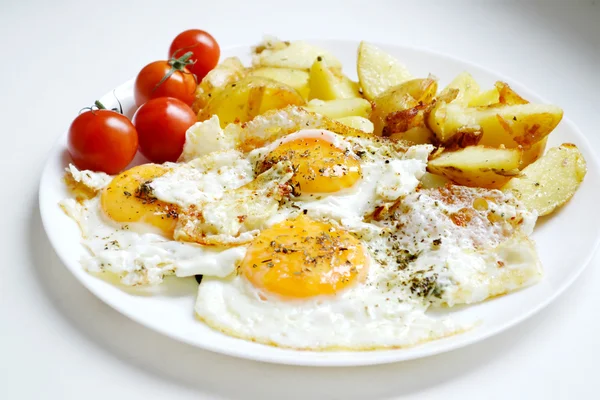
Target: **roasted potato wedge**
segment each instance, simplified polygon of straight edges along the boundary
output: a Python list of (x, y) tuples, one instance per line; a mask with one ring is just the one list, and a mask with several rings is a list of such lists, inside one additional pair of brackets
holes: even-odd
[(532, 145), (529, 149), (524, 150), (523, 153), (521, 162), (520, 169), (523, 169), (540, 158), (543, 155), (547, 145), (548, 137), (547, 135), (546, 137)]
[(324, 115), (331, 118), (338, 118), (356, 116), (365, 117), (365, 118), (369, 116), (371, 112), (371, 103), (364, 99), (360, 98), (348, 98), (346, 99), (341, 99), (324, 101), (318, 99), (314, 99), (308, 102), (304, 108), (309, 111)]
[(208, 104), (198, 114), (198, 121), (204, 121), (214, 115), (218, 115), (222, 128), (233, 122), (245, 122), (269, 110), (282, 108), (288, 105), (305, 105), (305, 100), (294, 88), (268, 78), (254, 76), (250, 76), (239, 81), (228, 85), (216, 95), (212, 97)]
[(446, 96), (453, 88), (458, 90), (456, 97), (451, 102), (466, 106), (476, 97), (479, 95), (480, 89), (479, 85), (471, 75), (465, 71), (455, 77), (453, 81), (444, 88), (440, 94), (440, 97)]
[(499, 103), (499, 93), (496, 88), (492, 88), (492, 89), (479, 93), (471, 98), (467, 106), (470, 107), (484, 107)]
[(269, 78), (292, 87), (298, 91), (303, 98), (308, 99), (309, 89), (309, 73), (303, 70), (286, 68), (264, 67), (260, 67), (249, 71), (248, 76), (259, 76)]
[(341, 123), (352, 128), (362, 131), (366, 133), (373, 133), (373, 123), (369, 119), (359, 116), (346, 116), (348, 117), (335, 118), (336, 121)]
[(573, 195), (586, 175), (586, 163), (581, 153), (575, 145), (567, 143), (557, 147), (551, 148), (543, 157), (526, 167), (519, 176), (514, 178), (502, 187), (503, 191), (513, 193), (528, 209), (537, 211), (538, 215), (543, 216), (551, 213), (556, 209), (566, 203)]
[(220, 63), (203, 78), (196, 90), (196, 98), (192, 106), (192, 108), (197, 114), (200, 109), (204, 108), (213, 96), (214, 96), (229, 84), (233, 83), (245, 77), (247, 71), (241, 62), (238, 57), (231, 57), (225, 59)]
[(400, 84), (412, 78), (407, 68), (396, 59), (374, 45), (362, 41), (358, 50), (357, 71), (364, 96), (369, 100), (373, 100), (387, 90)]
[(510, 149), (501, 149), (482, 146), (470, 146), (463, 149), (451, 152), (444, 152), (437, 157), (429, 161), (427, 169), (430, 173), (443, 176), (459, 184), (472, 187), (499, 188), (505, 184), (514, 176), (518, 174), (522, 151), (516, 148)]
[(325, 59), (318, 57), (310, 68), (309, 83), (309, 99), (333, 100), (337, 99), (356, 98), (360, 98), (358, 83), (352, 81), (341, 73), (339, 69), (329, 67)]
[(529, 102), (516, 93), (508, 84), (504, 82), (499, 81), (495, 83), (495, 87), (498, 92), (499, 100), (498, 98), (498, 103), (507, 105), (511, 105), (528, 104)]
[[(424, 79), (412, 79), (389, 89), (377, 97), (372, 101), (373, 109), (370, 118), (374, 125), (374, 133), (379, 136), (384, 134), (388, 136), (392, 134), (405, 131), (419, 124), (416, 120), (419, 116), (419, 111), (426, 110), (423, 106), (431, 103), (437, 91), (437, 81), (431, 77)], [(386, 129), (388, 122), (395, 126), (393, 129)], [(420, 116), (422, 121), (423, 113)], [(394, 120), (389, 121), (388, 117)]]
[(283, 41), (276, 37), (271, 35), (265, 35), (262, 42), (261, 42), (256, 46), (252, 48), (252, 54), (255, 55), (262, 53), (264, 50), (268, 50), (275, 51), (284, 49), (290, 45), (290, 41)]
[(433, 105), (431, 104), (419, 104), (416, 106), (409, 109), (395, 112), (388, 115), (385, 120), (385, 125), (382, 131), (382, 136), (390, 136), (399, 133), (404, 133), (420, 128), (428, 130), (425, 125), (425, 117)]
[(253, 66), (273, 67), (309, 70), (316, 59), (320, 57), (326, 61), (329, 67), (341, 69), (342, 65), (340, 61), (327, 51), (302, 41), (288, 42), (284, 42), (271, 40), (259, 46), (254, 49), (253, 62)]
[(475, 108), (471, 107), (462, 107), (458, 104), (451, 104), (440, 102), (430, 112), (427, 119), (427, 125), (435, 133), (438, 140), (442, 143), (446, 143), (454, 136), (467, 129), (481, 129), (482, 133), (480, 144), (495, 147), (503, 146), (512, 148), (521, 146), (523, 149), (527, 149), (548, 135), (558, 124), (562, 118), (563, 112), (559, 107), (553, 105), (535, 104), (521, 104), (508, 106), (502, 105)]
[(467, 103), (460, 103), (469, 107), (486, 107), (494, 105), (511, 105), (528, 104), (529, 102), (516, 93), (508, 84), (500, 81), (495, 83), (495, 87), (487, 91), (475, 94)]
[(394, 140), (402, 140), (416, 144), (429, 144), (433, 143), (434, 139), (434, 134), (427, 128), (422, 126), (418, 126), (410, 129), (406, 131), (392, 134), (390, 138)]

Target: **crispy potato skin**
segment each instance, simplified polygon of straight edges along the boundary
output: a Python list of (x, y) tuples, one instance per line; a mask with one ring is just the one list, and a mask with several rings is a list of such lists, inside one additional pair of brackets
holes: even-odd
[(430, 109), (438, 88), (436, 79), (431, 78), (424, 79), (413, 79), (391, 88), (386, 91), (372, 101), (372, 111), (370, 118), (374, 125), (374, 134), (381, 136), (389, 136), (395, 133), (401, 133), (418, 126), (424, 126), (424, 120)]
[(574, 144), (566, 143), (558, 147), (551, 148), (545, 155), (522, 170), (521, 174), (502, 187), (503, 191), (513, 193), (528, 209), (536, 211), (541, 216), (550, 214), (570, 200), (583, 180), (587, 171), (586, 163), (579, 149)]
[(562, 119), (563, 111), (558, 107), (550, 105), (534, 104), (523, 104), (509, 105), (497, 104), (486, 107), (462, 107), (457, 104), (451, 104), (439, 102), (431, 111), (426, 119), (427, 125), (435, 134), (440, 143), (445, 143), (449, 141), (464, 128), (481, 129), (482, 133), (480, 144), (495, 147), (505, 146), (511, 148), (520, 146), (526, 150), (550, 134)]
[(429, 161), (427, 169), (430, 173), (443, 176), (461, 185), (474, 187), (491, 188), (500, 188), (510, 180), (513, 175), (518, 174), (522, 151), (519, 149), (500, 149), (481, 146), (470, 146), (451, 152), (446, 152), (442, 153), (437, 157)]
[(528, 104), (529, 102), (516, 93), (508, 84), (504, 82), (499, 81), (495, 83), (495, 87), (498, 92), (498, 103), (507, 105), (511, 105)]
[(440, 97), (446, 97), (453, 90), (457, 90), (457, 92), (453, 99), (448, 101), (466, 106), (476, 97), (479, 95), (480, 89), (479, 85), (471, 75), (465, 71), (458, 75), (449, 85), (444, 88), (440, 94)]

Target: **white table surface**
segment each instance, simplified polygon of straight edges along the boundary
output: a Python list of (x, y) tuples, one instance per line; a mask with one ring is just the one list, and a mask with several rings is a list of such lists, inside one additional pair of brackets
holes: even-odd
[(562, 106), (595, 146), (600, 149), (600, 76), (600, 5), (596, 1), (535, 3), (387, 1), (345, 2), (307, 1), (177, 1), (170, 5), (140, 1), (0, 1), (0, 39), (3, 57), (0, 66), (1, 203), (0, 232), (0, 399), (201, 399), (208, 398), (283, 399), (380, 399), (384, 398), (471, 399), (596, 398), (600, 329), (600, 274), (597, 257), (576, 283), (552, 305), (526, 322), (498, 336), (461, 350), (421, 360), (377, 367), (322, 369), (278, 366), (239, 360), (192, 348), (145, 329), (109, 308), (80, 286), (54, 254), (41, 227), (37, 198), (38, 179), (47, 152), (78, 111), (114, 86), (135, 75), (146, 62), (164, 58), (171, 40), (179, 31), (195, 26), (212, 32), (223, 46), (254, 43), (266, 32), (289, 38), (349, 38), (402, 43), (448, 53), (496, 70), (526, 84), (547, 99)]

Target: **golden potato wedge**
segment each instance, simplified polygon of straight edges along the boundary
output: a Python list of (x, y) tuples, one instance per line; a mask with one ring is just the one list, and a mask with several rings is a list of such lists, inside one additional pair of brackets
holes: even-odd
[(368, 100), (373, 100), (387, 90), (411, 79), (411, 75), (405, 66), (392, 56), (375, 46), (365, 42), (361, 42), (358, 49), (357, 71), (359, 78), (360, 86), (362, 87), (364, 95)]
[(427, 128), (423, 126), (417, 126), (408, 130), (390, 135), (390, 138), (394, 140), (401, 140), (409, 142), (416, 144), (429, 144), (433, 143), (434, 137), (433, 133)]
[(514, 178), (502, 187), (503, 191), (512, 193), (530, 210), (535, 210), (541, 216), (549, 214), (572, 198), (586, 174), (586, 162), (577, 147), (573, 144), (565, 143), (558, 147), (551, 148), (545, 155), (524, 169), (520, 176)]
[(523, 153), (520, 167), (518, 168), (523, 169), (540, 158), (544, 153), (548, 139), (548, 135), (546, 137), (539, 141), (533, 144), (530, 148), (523, 151)]
[(309, 89), (309, 73), (303, 70), (286, 68), (264, 67), (260, 67), (256, 69), (250, 70), (248, 74), (250, 76), (259, 76), (269, 78), (278, 82), (280, 82), (294, 88), (301, 94), (303, 98), (308, 99)]
[[(374, 133), (377, 135), (383, 135), (385, 130), (385, 135), (389, 135), (407, 130), (419, 124), (414, 119), (419, 117), (419, 112), (425, 110), (424, 106), (431, 103), (437, 91), (437, 81), (431, 77), (424, 79), (416, 79), (410, 80), (389, 89), (377, 97), (372, 101), (373, 109), (370, 118), (374, 125)], [(393, 129), (386, 129), (388, 122), (388, 117), (392, 114), (405, 111), (405, 113), (392, 116)], [(402, 121), (402, 126), (397, 122)]]
[(257, 55), (261, 53), (265, 50), (272, 50), (270, 51), (282, 50), (290, 45), (290, 41), (283, 41), (274, 36), (270, 35), (265, 35), (262, 42), (261, 42), (256, 46), (252, 48), (252, 54)]
[(336, 68), (330, 68), (326, 61), (322, 58), (318, 57), (310, 68), (309, 83), (309, 99), (333, 100), (337, 99), (356, 98), (360, 98), (360, 96), (357, 83), (352, 81), (344, 75)]
[(480, 90), (479, 85), (469, 73), (465, 71), (454, 78), (452, 82), (445, 87), (440, 94), (441, 97), (446, 95), (453, 89), (457, 89), (458, 91), (456, 96), (452, 102), (465, 106), (476, 97), (479, 95)]
[(452, 151), (467, 147), (468, 146), (473, 146), (478, 145), (481, 140), (482, 136), (482, 131), (480, 127), (472, 127), (474, 128), (465, 127), (460, 130), (457, 134), (453, 136), (447, 141), (443, 145), (446, 150)]
[(245, 77), (247, 71), (241, 62), (238, 57), (230, 57), (225, 59), (205, 76), (197, 87), (196, 92), (196, 98), (192, 106), (192, 108), (197, 114), (200, 109), (204, 108), (211, 98), (228, 85), (237, 81)]
[(218, 115), (222, 128), (233, 122), (245, 122), (269, 110), (282, 108), (288, 105), (305, 105), (305, 100), (294, 88), (271, 79), (257, 76), (250, 76), (239, 81), (228, 85), (216, 95), (212, 97), (208, 104), (198, 114), (198, 121), (208, 120), (213, 115)]
[(308, 102), (304, 108), (310, 111), (332, 118), (338, 118), (354, 116), (367, 117), (371, 114), (371, 103), (365, 99), (359, 98), (348, 98), (346, 99), (341, 99), (324, 101), (318, 99), (314, 99)]
[(410, 109), (394, 112), (388, 115), (385, 119), (385, 125), (382, 131), (382, 136), (390, 136), (394, 134), (403, 133), (419, 128), (426, 130), (430, 130), (425, 125), (425, 118), (428, 112), (434, 106), (431, 104), (418, 104), (418, 105)]
[(495, 147), (505, 146), (511, 148), (520, 147), (527, 149), (548, 135), (558, 124), (562, 118), (563, 112), (559, 107), (553, 105), (535, 104), (502, 105), (474, 108), (440, 102), (432, 109), (427, 118), (427, 125), (434, 132), (441, 143), (446, 143), (455, 135), (466, 129), (481, 129), (482, 133), (480, 144)]
[(499, 103), (499, 93), (497, 88), (493, 88), (487, 91), (479, 93), (471, 98), (467, 106), (470, 107), (484, 107), (489, 106), (493, 104)]
[(498, 92), (499, 97), (498, 101), (500, 104), (511, 105), (528, 104), (529, 102), (517, 94), (508, 84), (504, 82), (499, 81), (495, 83), (495, 87)]
[(330, 53), (325, 50), (302, 41), (288, 42), (270, 42), (256, 48), (253, 57), (253, 66), (273, 67), (309, 70), (316, 59), (320, 57), (326, 61), (329, 67), (341, 69), (342, 65), (340, 61)]
[(346, 116), (348, 117), (335, 118), (336, 121), (341, 123), (352, 128), (362, 131), (366, 133), (373, 133), (373, 123), (369, 119), (359, 116)]
[(477, 145), (479, 146), (471, 146), (452, 152), (444, 152), (437, 157), (429, 161), (427, 169), (430, 173), (443, 176), (459, 184), (472, 187), (495, 188), (500, 188), (519, 172), (518, 168), (520, 164), (522, 150), (516, 148), (510, 149), (503, 149), (493, 148)]

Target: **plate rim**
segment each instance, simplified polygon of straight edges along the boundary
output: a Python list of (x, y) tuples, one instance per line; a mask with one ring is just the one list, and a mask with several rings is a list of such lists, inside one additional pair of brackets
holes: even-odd
[[(348, 352), (317, 352), (322, 356), (314, 359), (279, 357), (258, 353), (249, 354), (241, 350), (227, 347), (193, 341), (182, 335), (177, 335), (167, 330), (148, 324), (133, 312), (121, 307), (100, 291), (93, 287), (82, 275), (97, 279), (85, 271), (79, 263), (61, 252), (56, 237), (50, 234), (50, 219), (44, 187), (48, 182), (47, 175), (51, 174), (52, 164), (64, 148), (63, 142), (68, 129), (57, 137), (47, 154), (39, 180), (38, 191), (38, 202), (42, 225), (53, 250), (62, 263), (87, 290), (114, 310), (144, 327), (175, 340), (201, 349), (234, 357), (276, 364), (321, 367), (340, 367), (378, 365), (405, 361), (422, 358), (453, 351), (484, 340), (504, 332), (537, 314), (562, 295), (592, 262), (600, 245), (600, 234), (596, 235), (593, 245), (576, 272), (572, 274), (555, 289), (552, 294), (527, 311), (509, 319), (500, 326), (468, 336), (454, 336), (454, 340), (441, 348), (424, 345), (417, 353), (409, 352), (403, 357), (403, 349)], [(452, 55), (421, 47), (378, 41), (367, 41), (379, 47), (392, 47), (399, 51), (407, 50), (451, 60), (486, 72), (508, 82), (513, 86), (518, 87), (545, 103), (551, 103), (520, 82), (490, 68)], [(589, 172), (591, 166), (600, 174), (600, 161), (594, 149), (587, 138), (574, 122), (568, 117), (563, 116), (561, 123), (567, 125), (578, 139), (578, 143), (591, 157), (586, 157)], [(317, 44), (358, 44), (362, 41), (353, 39), (315, 38), (304, 38), (299, 40)], [(222, 49), (222, 54), (250, 49), (252, 45), (235, 45)], [(353, 361), (350, 357), (336, 357), (336, 354), (354, 355), (359, 354), (374, 355), (368, 358), (360, 357)], [(135, 78), (132, 78), (116, 86), (114, 90), (131, 85)], [(302, 354), (306, 351), (292, 350), (293, 353)], [(439, 339), (429, 343), (440, 343)], [(111, 91), (104, 95), (110, 95)], [(269, 347), (252, 343), (255, 345)]]

